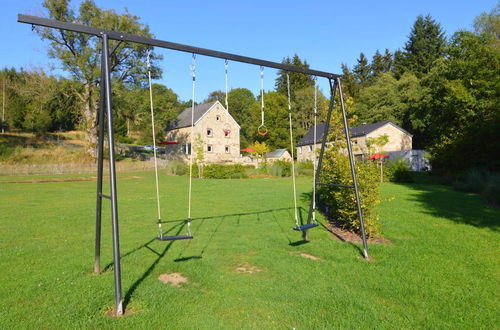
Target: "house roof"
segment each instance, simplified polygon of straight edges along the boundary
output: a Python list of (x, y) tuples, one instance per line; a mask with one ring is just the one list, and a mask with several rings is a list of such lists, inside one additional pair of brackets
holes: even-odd
[[(310, 145), (314, 144), (314, 126), (310, 128), (310, 129), (296, 145), (298, 147), (306, 145)], [(318, 143), (322, 141), (324, 133), (325, 133), (325, 123), (321, 123), (316, 126), (317, 127), (316, 132), (316, 143)]]
[(280, 158), (286, 151), (287, 153), (287, 149), (277, 149), (277, 150), (270, 152), (266, 153), (265, 156), (267, 158)]
[[(188, 107), (179, 114), (176, 119), (171, 122), (169, 126), (165, 130), (167, 131), (180, 128), (187, 127), (191, 127), (191, 112), (192, 108)], [(194, 124), (209, 111), (218, 101), (197, 105), (194, 108)]]
[[(405, 133), (411, 136), (411, 134), (402, 128), (395, 124), (390, 121), (383, 121), (370, 124), (364, 124), (350, 128), (350, 133), (351, 137), (357, 137), (364, 136), (386, 125), (387, 124), (391, 124)], [(304, 136), (297, 144), (297, 146), (312, 145), (314, 141), (314, 131), (312, 126), (309, 131)], [(325, 124), (324, 123), (317, 125), (317, 134), (316, 143), (320, 143), (322, 141), (325, 130)]]

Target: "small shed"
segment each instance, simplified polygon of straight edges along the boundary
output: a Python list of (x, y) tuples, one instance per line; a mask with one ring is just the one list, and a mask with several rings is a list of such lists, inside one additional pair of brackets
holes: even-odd
[(264, 156), (268, 162), (273, 162), (278, 160), (283, 161), (290, 161), (293, 159), (292, 158), (289, 152), (285, 148), (283, 149), (278, 149), (274, 151), (266, 153)]

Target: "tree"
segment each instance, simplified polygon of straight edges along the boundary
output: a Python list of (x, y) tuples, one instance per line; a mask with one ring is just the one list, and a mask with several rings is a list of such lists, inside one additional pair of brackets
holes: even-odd
[(438, 62), (428, 75), (423, 78), (421, 84), (426, 96), (419, 105), (412, 119), (412, 124), (418, 127), (426, 138), (426, 143), (431, 154), (434, 167), (449, 171), (458, 171), (476, 167), (500, 171), (500, 120), (499, 103), (500, 79), (498, 75), (498, 69), (500, 62), (500, 54), (497, 47), (497, 40), (486, 34), (478, 35), (468, 31), (459, 31), (452, 37), (446, 58)]
[(356, 98), (359, 92), (360, 87), (354, 75), (347, 65), (344, 63), (341, 64), (342, 74), (342, 85), (344, 94), (348, 95), (352, 97)]
[(382, 73), (384, 72), (384, 58), (378, 49), (372, 58), (372, 62), (370, 66), (371, 70), (372, 81)]
[(499, 47), (500, 33), (500, 3), (497, 3), (495, 7), (491, 11), (490, 13), (483, 13), (479, 16), (475, 18), (474, 23), (474, 27), (476, 34), (480, 35), (485, 34), (491, 36), (496, 42), (496, 46)]
[(251, 91), (245, 88), (238, 88), (236, 89), (232, 89), (228, 94), (228, 98), (229, 112), (231, 115), (240, 126), (241, 127), (240, 134), (240, 142), (242, 146), (247, 146), (249, 143), (249, 141), (253, 141), (253, 133), (251, 133), (251, 128), (253, 124), (254, 118), (252, 112), (257, 103), (255, 97)]
[[(305, 88), (309, 87), (314, 86), (314, 81), (312, 76), (306, 74), (295, 72), (290, 72), (283, 70), (278, 70), (278, 76), (275, 83), (276, 90), (277, 92), (286, 96), (288, 95), (287, 74), (289, 75), (290, 81), (290, 85), (291, 99), (294, 100), (294, 93), (299, 90)], [(282, 64), (291, 65), (299, 67), (308, 69), (309, 65), (306, 60), (301, 60), (299, 56), (296, 54), (291, 58), (287, 57), (282, 60)]]
[(289, 136), (288, 102), (287, 97), (277, 92), (269, 92), (264, 94), (265, 106), (265, 124), (269, 132), (264, 136), (262, 136), (257, 133), (257, 129), (261, 122), (261, 110), (260, 103), (256, 102), (252, 108), (252, 120), (249, 126), (249, 136), (252, 141), (266, 142), (269, 147), (274, 149), (279, 148), (285, 148), (290, 145)]
[[(68, 71), (76, 81), (80, 82), (83, 86), (81, 90), (75, 90), (81, 101), (81, 115), (83, 127), (86, 131), (87, 151), (91, 156), (96, 157), (97, 133), (98, 86), (100, 78), (100, 69), (99, 71), (101, 46), (100, 40), (96, 37), (63, 30), (53, 30), (49, 28), (36, 28), (37, 33), (43, 38), (50, 42), (49, 56), (60, 61), (64, 70)], [(42, 5), (47, 9), (49, 17), (53, 19), (97, 27), (109, 30), (116, 30), (135, 34), (147, 37), (153, 37), (147, 26), (139, 23), (139, 18), (127, 12), (121, 15), (112, 10), (105, 10), (98, 8), (92, 0), (85, 0), (81, 3), (77, 14), (70, 8), (68, 0), (45, 0)], [(147, 46), (134, 43), (122, 43), (111, 58), (111, 68), (113, 72), (113, 80), (129, 84), (140, 84), (145, 79), (146, 67)], [(152, 53), (153, 77), (160, 77), (161, 71), (155, 64), (160, 57)], [(117, 42), (112, 40), (109, 47), (114, 47)]]
[(216, 90), (216, 91), (211, 92), (208, 96), (203, 102), (204, 103), (206, 103), (218, 101), (222, 103), (225, 107), (225, 96), (226, 98), (225, 92), (224, 92), (220, 90)]
[(353, 71), (355, 75), (356, 80), (360, 85), (364, 85), (369, 82), (370, 72), (370, 66), (366, 57), (364, 53), (361, 52), (358, 59), (357, 60), (357, 64), (354, 66)]
[(409, 128), (408, 118), (416, 105), (422, 97), (421, 88), (418, 80), (412, 73), (405, 73), (398, 81), (391, 72), (387, 73), (382, 73), (375, 83), (361, 90), (359, 96), (354, 104), (355, 113), (358, 115), (361, 122), (371, 123), (381, 121), (389, 120), (404, 127)]
[(393, 64), (394, 66), (392, 54), (390, 52), (386, 47), (384, 55), (382, 57), (382, 72), (390, 72), (392, 69), (393, 71)]
[(405, 60), (403, 72), (407, 71), (411, 71), (419, 78), (430, 71), (436, 59), (443, 58), (447, 44), (445, 36), (441, 26), (429, 15), (423, 16), (419, 15), (414, 24), (410, 33), (409, 38), (405, 45), (403, 55)]

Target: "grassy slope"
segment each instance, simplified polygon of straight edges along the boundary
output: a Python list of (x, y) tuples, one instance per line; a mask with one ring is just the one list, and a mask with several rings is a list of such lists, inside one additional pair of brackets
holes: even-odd
[[(311, 230), (311, 244), (289, 246), (301, 237), (289, 228), (293, 227), (290, 179), (207, 180), (194, 182), (193, 223), (194, 240), (165, 243), (156, 241), (154, 183), (152, 173), (140, 173), (141, 179), (133, 179), (136, 174), (120, 174), (119, 195), (123, 282), (124, 294), (128, 308), (136, 312), (119, 320), (105, 316), (105, 311), (113, 305), (113, 284), (109, 216), (109, 208), (106, 202), (103, 250), (103, 265), (107, 271), (100, 276), (92, 276), (95, 202), (95, 182), (17, 184), (0, 184), (0, 198), (3, 202), (0, 217), (0, 282), (0, 328), (54, 327), (201, 328), (319, 328), (323, 327), (370, 328), (432, 327), (445, 328), (491, 328), (500, 323), (497, 311), (499, 306), (498, 211), (485, 208), (476, 196), (453, 192), (443, 186), (408, 186), (385, 184), (383, 188), (385, 200), (380, 206), (384, 235), (393, 242), (393, 246), (371, 245), (374, 263), (361, 260), (358, 246), (333, 241), (324, 229)], [(186, 214), (187, 181), (185, 177), (169, 177), (161, 175), (163, 220), (182, 219)], [(181, 272), (191, 281), (179, 290), (156, 280), (160, 273)], [(234, 269), (246, 262), (263, 270), (254, 274), (239, 274)], [(308, 178), (299, 178), (299, 195), (310, 190)], [(186, 232), (179, 222), (171, 222), (171, 233)], [(299, 257), (302, 252), (323, 258), (317, 261)], [(308, 203), (300, 198), (303, 208)]]

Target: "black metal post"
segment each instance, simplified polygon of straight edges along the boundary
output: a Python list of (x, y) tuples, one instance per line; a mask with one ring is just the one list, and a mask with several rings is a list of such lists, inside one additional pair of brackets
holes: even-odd
[[(317, 165), (315, 176), (315, 184), (319, 181), (320, 173), (322, 166), (323, 158), (329, 131), (330, 124), (333, 107), (335, 101), (336, 85), (337, 82), (333, 83), (331, 79), (329, 79), (330, 93), (330, 97), (329, 108), (325, 125), (324, 132), (322, 140), (320, 152)], [(309, 209), (307, 221), (308, 224), (311, 223), (314, 202), (311, 198), (310, 208)], [(308, 240), (307, 234), (307, 230), (303, 230), (303, 240), (306, 241)], [(315, 146), (313, 146), (313, 152), (315, 152)]]
[(107, 34), (102, 34), (104, 64), (105, 100), (106, 107), (108, 136), (109, 162), (111, 196), (112, 224), (113, 249), (114, 265), (115, 293), (115, 312), (117, 316), (123, 315), (123, 305), (121, 287), (121, 272), (120, 261), (119, 238), (118, 215), (117, 195), (114, 150), (114, 136), (112, 110), (112, 97), (111, 78), (109, 62), (109, 42)]
[(355, 194), (357, 206), (358, 216), (359, 217), (362, 236), (364, 251), (364, 258), (367, 259), (369, 258), (368, 251), (368, 247), (366, 237), (363, 217), (358, 187), (355, 167), (355, 163), (352, 151), (350, 136), (347, 119), (341, 84), (340, 78), (336, 78), (336, 82), (338, 86), (344, 125), (344, 130), (346, 138), (347, 147), (349, 158), (353, 183)]
[(105, 91), (104, 83), (105, 79), (104, 74), (104, 51), (101, 52), (101, 68), (100, 91), (100, 103), (98, 121), (98, 141), (97, 150), (98, 154), (97, 167), (98, 171), (97, 176), (97, 188), (96, 211), (96, 228), (95, 251), (94, 273), (99, 274), (100, 272), (100, 254), (101, 240), (102, 198), (103, 176), (103, 163), (104, 141), (104, 131)]

